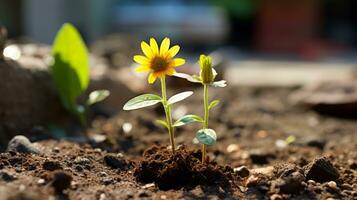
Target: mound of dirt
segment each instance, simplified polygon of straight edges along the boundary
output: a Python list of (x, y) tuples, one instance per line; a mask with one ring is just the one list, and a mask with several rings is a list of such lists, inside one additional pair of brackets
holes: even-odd
[(144, 157), (135, 170), (134, 175), (138, 181), (145, 183), (149, 183), (153, 182), (157, 184), (159, 188), (164, 190), (184, 188), (193, 188), (198, 185), (215, 185), (223, 188), (226, 192), (230, 192), (235, 178), (232, 167), (226, 166), (221, 166), (214, 162), (210, 162), (205, 164), (200, 161), (201, 155), (201, 151), (193, 151), (187, 150), (185, 146), (180, 146), (174, 155), (171, 150), (163, 146), (153, 146), (144, 152), (143, 157)]

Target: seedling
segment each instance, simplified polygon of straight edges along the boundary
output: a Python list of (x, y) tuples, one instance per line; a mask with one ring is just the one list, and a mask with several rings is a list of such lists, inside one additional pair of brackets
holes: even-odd
[(175, 68), (184, 64), (185, 60), (181, 58), (174, 58), (179, 51), (180, 47), (176, 45), (170, 48), (170, 39), (168, 38), (163, 39), (159, 48), (157, 43), (155, 39), (151, 37), (150, 41), (150, 45), (145, 42), (141, 42), (141, 48), (145, 56), (139, 55), (134, 56), (134, 61), (141, 65), (135, 69), (138, 72), (149, 72), (148, 81), (149, 84), (153, 84), (158, 77), (161, 82), (161, 97), (157, 95), (153, 94), (144, 94), (136, 97), (130, 100), (124, 105), (123, 110), (133, 110), (150, 106), (160, 103), (162, 104), (165, 112), (166, 118), (165, 120), (157, 120), (157, 122), (167, 128), (170, 139), (171, 146), (173, 154), (175, 153), (175, 149), (174, 130), (175, 127), (181, 125), (180, 121), (173, 123), (171, 113), (171, 105), (185, 99), (194, 93), (191, 91), (182, 92), (171, 97), (167, 99), (166, 79), (166, 75), (171, 76), (176, 72)]
[(97, 90), (90, 93), (84, 104), (77, 103), (78, 97), (82, 95), (87, 90), (89, 82), (89, 62), (87, 49), (79, 33), (74, 26), (66, 22), (61, 28), (57, 34), (53, 45), (52, 56), (53, 54), (52, 76), (56, 87), (59, 93), (62, 102), (65, 108), (72, 113), (77, 116), (82, 126), (86, 129), (87, 125), (86, 113), (89, 106), (90, 106), (105, 99), (109, 94), (109, 90)]
[(226, 87), (226, 81), (224, 80), (214, 82), (217, 73), (212, 66), (212, 58), (209, 56), (201, 55), (199, 60), (200, 68), (200, 72), (199, 76), (195, 75), (191, 76), (186, 74), (180, 73), (175, 74), (176, 77), (186, 78), (188, 81), (196, 83), (201, 83), (203, 86), (204, 115), (203, 120), (201, 117), (193, 115), (186, 119), (186, 121), (193, 122), (202, 122), (203, 126), (196, 134), (196, 138), (202, 145), (202, 162), (204, 163), (206, 159), (206, 145), (213, 145), (216, 141), (217, 135), (216, 137), (216, 132), (212, 129), (210, 129), (208, 124), (209, 118), (209, 111), (215, 107), (219, 104), (219, 100), (214, 100), (209, 103), (208, 90), (209, 86), (220, 87)]

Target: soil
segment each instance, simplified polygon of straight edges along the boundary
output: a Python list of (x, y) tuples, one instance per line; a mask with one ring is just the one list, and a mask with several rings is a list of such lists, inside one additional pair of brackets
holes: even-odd
[[(82, 144), (65, 140), (42, 140), (33, 144), (43, 153), (36, 155), (8, 152), (0, 153), (0, 199), (136, 199), (312, 199), (357, 199), (357, 120), (352, 118), (347, 119), (321, 115), (313, 111), (291, 105), (286, 98), (297, 88), (266, 88), (238, 87), (222, 89), (210, 89), (210, 97), (222, 99), (220, 105), (211, 112), (210, 126), (216, 130), (218, 137), (217, 144), (207, 147), (209, 160), (205, 165), (200, 162), (200, 145), (193, 139), (199, 124), (189, 125), (176, 130), (177, 153), (172, 155), (169, 147), (169, 137), (163, 128), (152, 121), (163, 116), (162, 108), (120, 113), (110, 118), (96, 118), (93, 122), (89, 134), (106, 136), (106, 141), (88, 144)], [(179, 116), (188, 112), (198, 114), (202, 112), (201, 91), (195, 91), (197, 95), (174, 107), (173, 116)]]

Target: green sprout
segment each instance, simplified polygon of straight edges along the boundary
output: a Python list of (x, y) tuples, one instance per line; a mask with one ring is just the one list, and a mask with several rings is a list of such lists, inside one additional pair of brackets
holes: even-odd
[(77, 102), (78, 98), (87, 90), (89, 82), (89, 58), (87, 48), (76, 28), (72, 25), (65, 22), (57, 34), (53, 44), (52, 57), (53, 55), (52, 76), (57, 90), (58, 90), (63, 106), (70, 112), (77, 116), (83, 128), (86, 130), (87, 126), (87, 121), (86, 114), (88, 107), (107, 98), (110, 94), (108, 90), (95, 90), (90, 93), (85, 103), (81, 104)]
[(187, 79), (188, 81), (196, 83), (201, 83), (203, 86), (204, 115), (203, 120), (200, 116), (192, 115), (188, 118), (186, 116), (186, 121), (193, 122), (201, 122), (203, 125), (202, 129), (198, 130), (196, 134), (196, 138), (202, 145), (202, 162), (204, 163), (206, 159), (206, 145), (213, 145), (216, 141), (217, 138), (216, 133), (213, 129), (210, 129), (208, 124), (209, 120), (209, 111), (215, 107), (219, 104), (219, 100), (214, 100), (209, 103), (208, 90), (209, 86), (220, 87), (226, 87), (226, 81), (224, 80), (214, 82), (217, 73), (212, 66), (212, 58), (209, 56), (201, 55), (199, 60), (200, 68), (200, 76), (194, 75), (192, 76), (187, 74), (179, 73), (175, 74), (175, 76)]
[(150, 38), (150, 45), (143, 41), (140, 45), (145, 56), (139, 55), (134, 56), (134, 61), (141, 65), (136, 68), (136, 72), (150, 72), (148, 79), (148, 83), (153, 84), (159, 77), (161, 82), (161, 97), (154, 94), (144, 94), (136, 97), (130, 100), (124, 105), (123, 110), (133, 110), (150, 106), (160, 103), (162, 104), (165, 112), (166, 118), (165, 120), (157, 120), (157, 122), (167, 128), (170, 139), (171, 146), (173, 154), (175, 153), (175, 141), (174, 139), (175, 127), (186, 124), (185, 116), (177, 121), (173, 123), (171, 112), (171, 106), (176, 103), (185, 99), (194, 93), (191, 91), (182, 92), (167, 99), (166, 76), (172, 76), (176, 72), (174, 68), (179, 66), (185, 63), (185, 60), (181, 58), (173, 58), (179, 52), (179, 46), (177, 45), (170, 48), (170, 42), (169, 38), (165, 38), (162, 42), (159, 49), (156, 39)]

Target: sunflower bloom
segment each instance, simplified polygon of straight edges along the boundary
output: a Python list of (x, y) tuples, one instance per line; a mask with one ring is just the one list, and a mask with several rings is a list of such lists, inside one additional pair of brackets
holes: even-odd
[(154, 38), (150, 38), (150, 45), (144, 41), (141, 42), (141, 48), (144, 55), (135, 55), (133, 59), (137, 63), (141, 65), (135, 69), (138, 72), (150, 72), (148, 78), (148, 82), (151, 84), (155, 82), (157, 78), (162, 78), (167, 75), (172, 76), (176, 72), (175, 68), (184, 64), (185, 60), (181, 58), (174, 58), (181, 48), (177, 45), (170, 48), (170, 39), (166, 38), (162, 40), (160, 48)]

